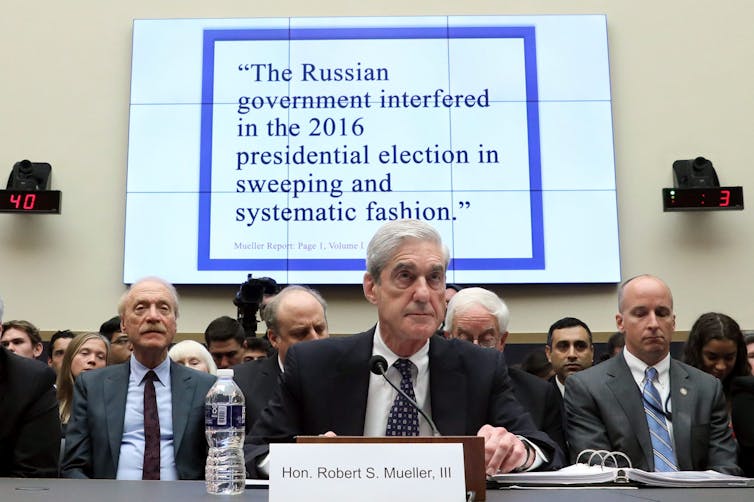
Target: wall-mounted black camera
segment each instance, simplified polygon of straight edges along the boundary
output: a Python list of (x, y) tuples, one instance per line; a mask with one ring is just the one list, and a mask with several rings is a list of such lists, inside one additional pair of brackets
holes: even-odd
[(247, 277), (247, 281), (241, 284), (233, 302), (237, 307), (237, 318), (244, 330), (247, 337), (256, 337), (257, 323), (257, 314), (263, 302), (265, 297), (272, 296), (278, 293), (280, 289), (276, 281), (270, 277), (253, 278), (251, 272)]
[(674, 188), (663, 188), (663, 208), (665, 212), (677, 211), (744, 210), (743, 190), (741, 186), (721, 186), (716, 172), (711, 161), (700, 156), (693, 159), (673, 161), (673, 176)]
[(23, 160), (15, 163), (13, 167), (7, 183), (6, 189), (11, 190), (36, 191), (47, 190), (48, 188), (51, 171), (51, 164), (42, 162), (32, 162), (28, 160)]
[(674, 187), (679, 188), (700, 188), (719, 187), (720, 185), (716, 172), (711, 161), (701, 156), (693, 159), (683, 160), (677, 160), (673, 163)]

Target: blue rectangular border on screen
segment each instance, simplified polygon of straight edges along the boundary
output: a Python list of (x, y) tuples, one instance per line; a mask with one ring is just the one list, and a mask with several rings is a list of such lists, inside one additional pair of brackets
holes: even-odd
[(535, 28), (531, 26), (482, 26), (476, 27), (440, 27), (285, 29), (209, 29), (204, 31), (202, 78), (199, 213), (198, 230), (198, 270), (237, 271), (257, 270), (334, 271), (364, 271), (365, 259), (210, 259), (210, 227), (214, 69), (214, 51), (216, 42), (239, 40), (336, 40), (359, 39), (441, 39), (464, 38), (521, 38), (524, 44), (529, 166), (529, 184), (531, 216), (532, 256), (517, 258), (461, 258), (451, 260), (449, 268), (456, 271), (469, 270), (541, 270), (545, 268), (539, 117)]

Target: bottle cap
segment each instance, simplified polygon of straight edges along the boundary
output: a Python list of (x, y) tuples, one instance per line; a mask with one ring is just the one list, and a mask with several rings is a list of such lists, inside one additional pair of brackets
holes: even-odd
[(220, 378), (233, 378), (234, 374), (234, 370), (232, 369), (218, 369), (217, 372), (217, 377)]

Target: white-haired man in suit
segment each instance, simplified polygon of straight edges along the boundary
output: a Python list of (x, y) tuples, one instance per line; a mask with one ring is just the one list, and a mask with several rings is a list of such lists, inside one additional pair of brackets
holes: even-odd
[(138, 281), (123, 295), (119, 307), (122, 332), (127, 333), (133, 346), (133, 354), (128, 362), (83, 373), (76, 379), (71, 417), (68, 426), (61, 472), (64, 477), (118, 479), (203, 479), (207, 448), (204, 429), (204, 399), (216, 377), (172, 362), (167, 353), (177, 331), (178, 299), (174, 286), (161, 279), (152, 277)]

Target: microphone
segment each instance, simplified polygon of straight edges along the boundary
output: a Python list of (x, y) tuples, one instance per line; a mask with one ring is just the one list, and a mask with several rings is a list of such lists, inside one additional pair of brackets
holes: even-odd
[(370, 360), (370, 371), (375, 374), (384, 376), (388, 368), (387, 361), (383, 356), (379, 355), (373, 355)]
[(380, 355), (375, 355), (371, 357), (369, 364), (371, 372), (377, 375), (381, 375), (390, 386), (392, 387), (401, 395), (417, 410), (430, 426), (435, 437), (440, 437), (441, 435), (435, 424), (429, 416), (419, 407), (418, 403), (409, 397), (405, 392), (395, 385), (387, 378), (386, 373), (388, 366), (386, 359)]

